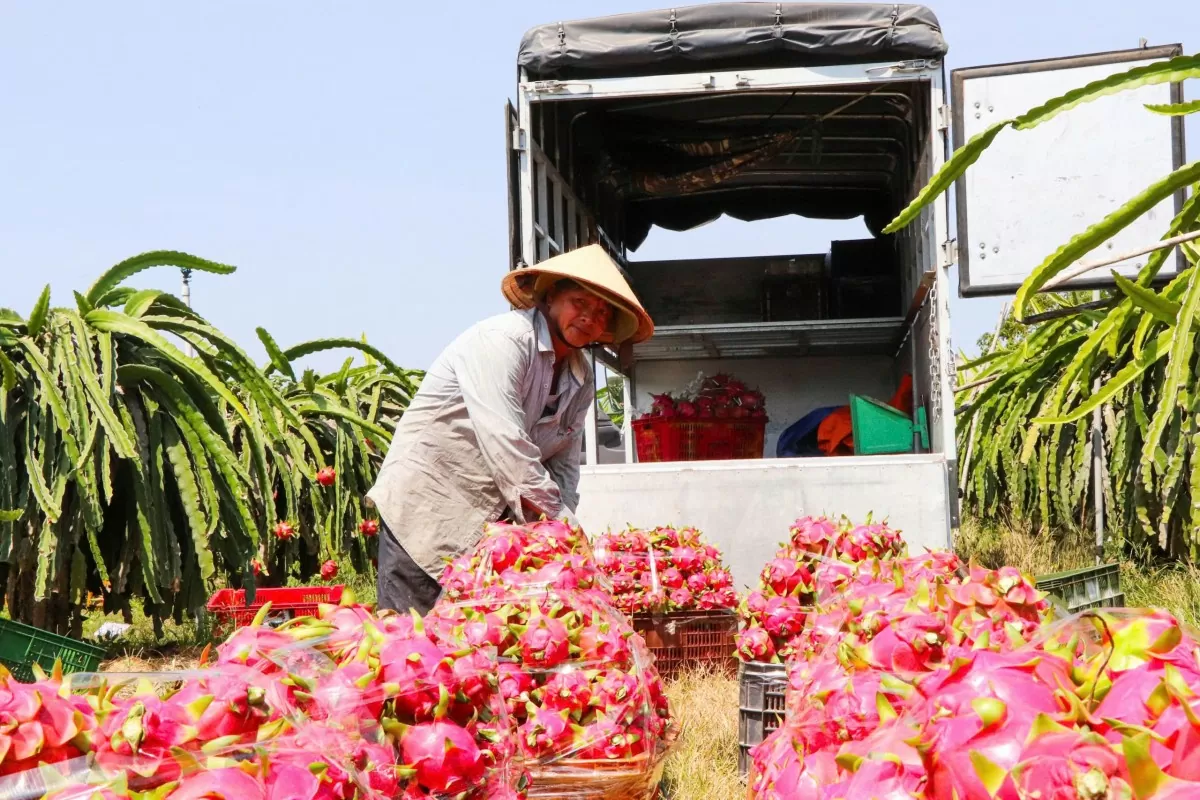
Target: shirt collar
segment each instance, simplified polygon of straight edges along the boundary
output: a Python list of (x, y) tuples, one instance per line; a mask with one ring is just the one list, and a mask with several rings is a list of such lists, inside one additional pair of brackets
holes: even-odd
[[(530, 309), (528, 313), (532, 314), (536, 339), (539, 352), (554, 354), (553, 344), (547, 321), (539, 309)], [(571, 372), (580, 385), (584, 385), (586, 373), (586, 361), (581, 350), (572, 350), (568, 357)]]

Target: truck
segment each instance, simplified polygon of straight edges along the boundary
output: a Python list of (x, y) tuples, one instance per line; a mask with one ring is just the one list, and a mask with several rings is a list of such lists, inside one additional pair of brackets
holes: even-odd
[[(509, 186), (510, 269), (519, 269), (580, 246), (599, 243), (613, 256), (657, 325), (652, 339), (631, 348), (594, 348), (590, 356), (601, 386), (617, 378), (625, 412), (618, 431), (595, 409), (584, 431), (578, 516), (586, 531), (663, 524), (694, 525), (723, 550), (738, 585), (752, 584), (796, 517), (807, 514), (881, 519), (902, 530), (911, 550), (949, 548), (959, 523), (955, 433), (956, 367), (949, 308), (954, 267), (963, 296), (1011, 293), (1041, 258), (1119, 199), (1112, 182), (1137, 187), (1183, 163), (1179, 120), (1138, 118), (1120, 103), (1179, 102), (1179, 86), (1147, 87), (1020, 141), (956, 182), (956, 219), (943, 195), (902, 231), (884, 236), (883, 227), (911, 202), (957, 147), (990, 125), (1089, 80), (1183, 52), (1178, 45), (958, 70), (947, 81), (944, 60), (948, 47), (933, 11), (913, 4), (717, 3), (538, 25), (519, 44), (517, 99), (504, 109)], [(631, 423), (635, 409), (648, 409), (651, 395), (680, 389), (700, 372), (732, 374), (765, 393), (769, 420), (761, 459), (638, 462)], [(683, 232), (724, 215), (748, 222), (787, 215), (821, 219), (863, 218), (872, 238), (831, 244), (827, 252), (641, 262), (634, 256), (653, 226)], [(850, 395), (890, 398), (904, 375), (912, 376), (913, 443), (907, 452), (831, 457), (776, 457), (782, 431), (815, 408), (846, 405)], [(1138, 243), (1158, 237), (1173, 209), (1165, 206), (1123, 235)], [(1139, 148), (1119, 165), (1095, 156), (1114, 146)], [(1060, 194), (1035, 198), (1043, 180), (1059, 181)], [(1107, 115), (1127, 112), (1127, 126), (1102, 125)], [(1116, 267), (1127, 274), (1139, 266), (1131, 260)], [(1034, 206), (1037, 226), (1023, 223)]]

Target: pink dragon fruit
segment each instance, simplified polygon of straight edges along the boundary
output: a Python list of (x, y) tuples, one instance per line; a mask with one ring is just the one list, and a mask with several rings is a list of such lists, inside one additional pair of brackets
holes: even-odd
[[(610, 669), (599, 673), (593, 681), (592, 697), (599, 713), (602, 717), (615, 721), (627, 723), (643, 712), (647, 699), (640, 683), (636, 677), (618, 669)], [(660, 681), (647, 679), (646, 684), (653, 693), (661, 685)]]
[(798, 635), (803, 628), (805, 619), (805, 612), (797, 599), (790, 597), (772, 597), (767, 600), (762, 615), (762, 626), (774, 637), (787, 638)]
[(484, 777), (487, 767), (484, 757), (473, 737), (466, 729), (447, 721), (433, 721), (412, 726), (405, 731), (400, 741), (401, 757), (404, 764), (414, 770), (416, 782), (433, 794), (456, 795), (476, 786)]
[(265, 787), (261, 781), (249, 773), (246, 768), (233, 766), (209, 770), (202, 770), (188, 775), (166, 796), (168, 800), (266, 800), (267, 796)]
[(744, 629), (739, 632), (736, 639), (736, 648), (739, 655), (744, 661), (763, 662), (771, 662), (775, 660), (775, 649), (772, 637), (763, 627), (752, 626)]
[(684, 586), (685, 579), (680, 571), (673, 566), (662, 571), (659, 575), (659, 581), (662, 586), (670, 590), (678, 589)]
[(554, 757), (568, 753), (573, 749), (575, 732), (569, 724), (570, 712), (565, 709), (561, 710), (539, 707), (532, 711), (520, 730), (522, 748), (526, 754), (534, 758)]
[(818, 518), (804, 517), (797, 520), (792, 526), (790, 532), (790, 540), (791, 546), (802, 551), (819, 555), (826, 553), (837, 534), (837, 526), (831, 521), (824, 517)]
[(47, 677), (36, 670), (37, 681), (31, 684), (19, 684), (4, 667), (0, 666), (0, 776), (36, 768), (39, 763), (53, 764), (76, 757), (89, 748), (89, 738), (97, 727), (95, 714), (85, 699), (63, 691), (61, 667), (56, 667), (53, 676)]
[(540, 690), (541, 704), (543, 708), (553, 711), (565, 710), (573, 714), (582, 714), (592, 703), (592, 684), (586, 673), (579, 671), (554, 673)]
[(579, 637), (580, 659), (586, 662), (602, 663), (612, 665), (624, 665), (631, 661), (631, 652), (628, 642), (631, 632), (619, 630), (608, 622), (599, 620), (581, 630)]
[(1123, 757), (1103, 737), (1063, 726), (1046, 715), (1040, 715), (1034, 722), (1028, 741), (1022, 749), (1019, 762), (1012, 769), (1013, 783), (1019, 797), (1043, 796), (1047, 800), (1082, 800), (1131, 797), (1131, 789), (1121, 776), (1124, 765)]
[(794, 559), (780, 556), (774, 559), (766, 565), (761, 576), (762, 583), (771, 589), (777, 596), (790, 596), (811, 591), (812, 579), (808, 569)]
[(442, 648), (424, 636), (417, 635), (411, 638), (390, 641), (382, 650), (380, 659), (381, 673), (380, 678), (388, 695), (393, 697), (396, 707), (407, 715), (419, 720), (431, 719), (436, 709), (443, 704), (442, 692), (455, 683), (452, 660)]
[(568, 660), (570, 656), (570, 644), (567, 626), (560, 620), (540, 614), (531, 618), (529, 624), (519, 637), (519, 645), (523, 662), (528, 666), (550, 668)]
[(685, 587), (681, 587), (672, 591), (669, 596), (670, 603), (676, 608), (681, 610), (685, 610), (693, 606), (693, 597), (691, 592)]
[(927, 759), (931, 797), (937, 800), (984, 797), (1016, 797), (1010, 772), (1020, 757), (1020, 743), (1026, 739), (1038, 714), (1053, 715), (1065, 711), (1056, 695), (1056, 688), (1072, 685), (1067, 664), (1047, 654), (976, 652), (972, 659), (934, 673), (918, 684), (918, 689), (929, 701), (923, 716), (929, 720), (922, 735), (922, 749)]

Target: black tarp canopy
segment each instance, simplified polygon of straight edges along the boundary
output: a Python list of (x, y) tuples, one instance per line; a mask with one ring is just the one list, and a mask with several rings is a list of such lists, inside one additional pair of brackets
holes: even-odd
[(728, 2), (631, 13), (584, 20), (556, 22), (534, 27), (523, 36), (517, 62), (531, 80), (602, 78), (651, 74), (881, 62), (892, 60), (943, 58), (948, 49), (935, 14), (925, 6), (875, 3), (812, 3)]

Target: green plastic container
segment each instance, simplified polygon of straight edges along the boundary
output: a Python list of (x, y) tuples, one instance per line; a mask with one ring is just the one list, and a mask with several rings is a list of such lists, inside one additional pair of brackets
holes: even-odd
[(18, 681), (28, 683), (33, 682), (35, 677), (31, 666), (36, 662), (48, 673), (52, 671), (56, 660), (61, 660), (63, 673), (94, 672), (108, 651), (104, 647), (51, 633), (15, 621), (0, 618), (0, 663), (4, 664)]
[(865, 396), (850, 395), (850, 406), (854, 447), (856, 455), (875, 455), (913, 452), (913, 435), (918, 432), (923, 449), (929, 449), (929, 434), (924, 408), (917, 408), (917, 418), (915, 424), (908, 416), (886, 404)]
[(1072, 613), (1094, 608), (1111, 607), (1124, 607), (1125, 599), (1120, 586), (1119, 564), (1109, 564), (1103, 566), (1087, 568), (1041, 576), (1036, 579), (1037, 588), (1054, 596)]

